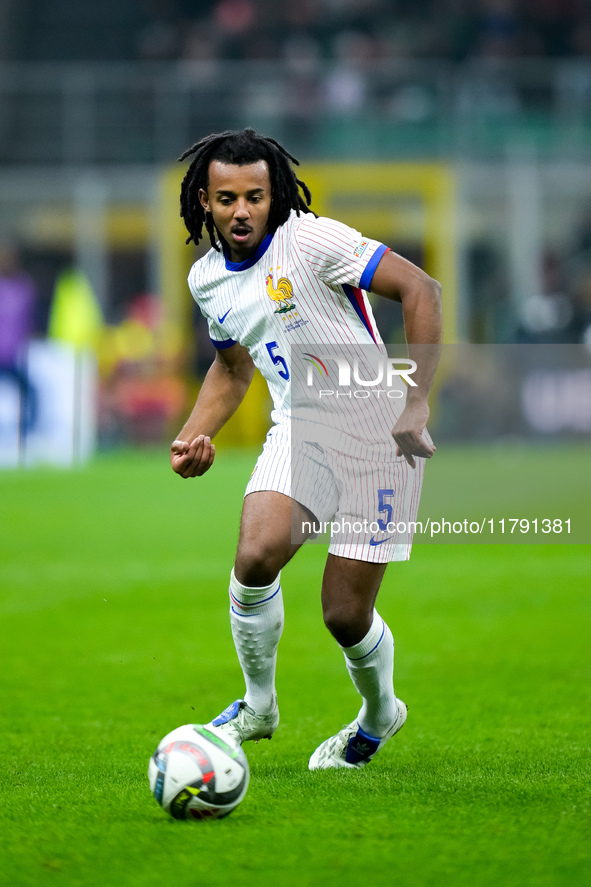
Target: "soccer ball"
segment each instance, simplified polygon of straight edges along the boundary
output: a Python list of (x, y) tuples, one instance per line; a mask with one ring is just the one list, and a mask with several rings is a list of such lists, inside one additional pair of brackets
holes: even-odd
[(244, 797), (249, 783), (249, 769), (246, 757), (241, 747), (231, 745), (205, 726), (188, 724), (175, 729), (162, 739), (150, 760), (148, 773), (151, 790), (156, 800), (166, 812), (176, 819), (194, 819), (221, 818), (231, 813)]

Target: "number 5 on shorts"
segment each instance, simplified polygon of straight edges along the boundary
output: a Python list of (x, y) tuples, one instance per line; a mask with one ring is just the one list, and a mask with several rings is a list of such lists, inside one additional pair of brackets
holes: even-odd
[(380, 518), (377, 522), (381, 531), (388, 531), (388, 524), (392, 523), (393, 508), (391, 503), (385, 500), (394, 496), (394, 491), (391, 489), (379, 489), (378, 492), (379, 502), (379, 506), (378, 510), (380, 514), (385, 513), (386, 520)]

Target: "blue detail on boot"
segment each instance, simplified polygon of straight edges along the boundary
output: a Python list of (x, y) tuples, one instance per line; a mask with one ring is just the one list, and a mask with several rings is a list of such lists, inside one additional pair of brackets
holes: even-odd
[(346, 752), (345, 761), (350, 764), (357, 764), (363, 761), (368, 761), (377, 751), (381, 742), (380, 738), (372, 736), (359, 727), (357, 733), (350, 738)]
[(243, 700), (237, 700), (230, 705), (218, 716), (212, 721), (212, 726), (221, 726), (236, 717), (243, 703)]

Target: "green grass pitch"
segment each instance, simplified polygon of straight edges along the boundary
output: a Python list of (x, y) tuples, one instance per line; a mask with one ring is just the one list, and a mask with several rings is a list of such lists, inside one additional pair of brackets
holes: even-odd
[[(340, 652), (322, 625), (318, 588), (326, 549), (308, 545), (283, 572), (286, 625), (280, 648), (278, 688), (282, 721), (273, 741), (245, 745), (252, 777), (246, 798), (231, 816), (220, 822), (187, 823), (170, 820), (151, 798), (147, 782), (147, 761), (161, 736), (182, 723), (207, 721), (243, 692), (227, 620), (227, 580), (233, 557), (242, 493), (254, 456), (220, 451), (215, 468), (201, 480), (183, 481), (172, 474), (164, 452), (103, 456), (91, 466), (66, 472), (44, 469), (0, 473), (0, 662), (2, 761), (0, 772), (0, 884), (96, 887), (161, 887), (165, 885), (379, 885), (509, 887), (589, 884), (589, 728), (590, 548), (584, 545), (416, 545), (410, 562), (389, 567), (378, 605), (396, 635), (396, 691), (410, 705), (407, 725), (367, 769), (357, 772), (308, 773), (307, 758), (317, 744), (354, 716), (360, 702), (348, 680)], [(588, 464), (579, 453), (581, 478), (588, 475)]]

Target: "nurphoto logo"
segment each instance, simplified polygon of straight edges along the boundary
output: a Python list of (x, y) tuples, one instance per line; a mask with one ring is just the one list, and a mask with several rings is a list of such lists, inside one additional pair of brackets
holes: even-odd
[[(343, 356), (326, 354), (316, 355), (305, 353), (303, 358), (308, 362), (307, 375), (307, 387), (314, 387), (314, 368), (318, 371), (323, 381), (331, 375), (325, 361), (333, 361), (336, 365), (339, 388), (351, 389), (352, 383), (360, 387), (354, 391), (340, 392), (333, 389), (319, 389), (319, 398), (330, 396), (341, 396), (362, 398), (370, 397), (372, 393), (378, 396), (384, 394), (393, 399), (403, 398), (405, 392), (395, 385), (395, 380), (402, 379), (408, 386), (416, 387), (417, 383), (410, 376), (417, 370), (417, 362), (408, 358), (398, 358), (382, 357), (370, 369), (375, 378), (363, 378), (358, 357), (353, 358), (352, 362)], [(378, 387), (384, 383), (386, 390)], [(364, 368), (364, 372), (368, 371), (367, 363)]]

